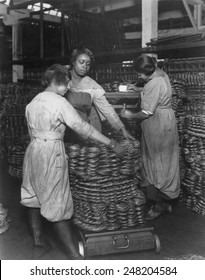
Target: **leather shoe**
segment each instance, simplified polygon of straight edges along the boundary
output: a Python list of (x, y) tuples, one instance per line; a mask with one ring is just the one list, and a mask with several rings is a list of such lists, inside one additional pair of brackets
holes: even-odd
[(145, 219), (148, 220), (154, 220), (159, 217), (164, 213), (167, 212), (171, 213), (172, 212), (172, 208), (171, 204), (167, 203), (159, 203), (161, 204), (156, 204), (152, 206), (148, 212), (148, 213)]
[(38, 245), (33, 245), (32, 250), (32, 259), (37, 260), (44, 256), (45, 255), (52, 250), (52, 246), (48, 240), (46, 240), (44, 244)]

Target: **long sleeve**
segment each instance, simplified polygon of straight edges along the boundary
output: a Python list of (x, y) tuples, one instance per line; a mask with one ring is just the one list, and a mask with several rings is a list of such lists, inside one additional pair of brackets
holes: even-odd
[(94, 132), (95, 129), (81, 118), (77, 112), (69, 102), (64, 99), (62, 103), (61, 110), (60, 109), (61, 122), (65, 123), (66, 125), (72, 129), (77, 133), (83, 137), (85, 138), (89, 138)]
[(77, 91), (80, 91), (89, 93), (91, 97), (93, 103), (102, 121), (106, 119), (115, 130), (119, 130), (124, 126), (117, 114), (112, 106), (106, 99), (104, 95), (105, 93), (104, 89), (95, 81), (91, 78), (87, 76), (86, 75), (81, 81), (77, 88)]
[(102, 119), (102, 116), (106, 119), (115, 130), (119, 130), (124, 126), (117, 114), (112, 106), (107, 100), (104, 95), (104, 90), (99, 88), (100, 89), (95, 90), (95, 92), (93, 96), (93, 102), (98, 112)]
[(110, 139), (106, 137), (85, 121), (84, 121), (70, 103), (64, 99), (62, 103), (62, 108), (60, 112), (61, 117), (61, 121), (63, 122), (81, 136), (86, 139), (87, 138), (91, 138), (91, 139), (102, 143), (106, 145), (109, 145), (110, 141)]

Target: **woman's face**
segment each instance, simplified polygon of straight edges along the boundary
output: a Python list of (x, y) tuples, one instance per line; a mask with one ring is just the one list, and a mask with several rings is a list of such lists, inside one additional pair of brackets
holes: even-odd
[(66, 92), (68, 89), (69, 88), (65, 85), (58, 85), (57, 88), (57, 94), (62, 95), (60, 96), (64, 96)]
[(69, 83), (68, 85), (70, 79), (68, 77), (67, 82), (66, 84), (56, 85), (56, 89), (57, 93), (58, 94), (62, 96), (64, 96), (68, 89), (69, 91), (70, 88)]
[(146, 81), (149, 79), (149, 76), (146, 75), (142, 73), (137, 73), (140, 80), (141, 79), (142, 79)]
[(91, 60), (89, 56), (85, 54), (80, 54), (77, 58), (75, 62), (73, 63), (73, 67), (77, 75), (82, 76), (80, 77), (84, 77), (88, 72), (90, 68), (91, 64)]

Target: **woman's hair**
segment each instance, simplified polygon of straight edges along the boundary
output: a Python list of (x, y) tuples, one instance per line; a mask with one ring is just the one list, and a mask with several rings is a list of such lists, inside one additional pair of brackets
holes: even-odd
[(153, 59), (153, 58), (147, 55), (143, 54), (134, 60), (134, 68), (137, 73), (144, 74), (148, 76), (152, 75), (154, 72), (156, 68), (156, 64)]
[(85, 54), (90, 57), (91, 63), (92, 66), (94, 63), (94, 54), (87, 48), (77, 48), (73, 50), (71, 54), (70, 61), (71, 65), (73, 65), (73, 64), (77, 59), (79, 55)]
[(48, 86), (53, 82), (57, 85), (65, 85), (67, 86), (69, 80), (71, 76), (70, 77), (70, 72), (67, 70), (65, 66), (58, 64), (54, 64), (46, 70), (43, 76), (42, 82), (41, 83), (44, 87)]

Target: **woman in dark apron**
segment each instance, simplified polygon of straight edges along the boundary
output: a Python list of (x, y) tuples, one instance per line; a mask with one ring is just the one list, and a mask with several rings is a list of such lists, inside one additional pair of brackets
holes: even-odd
[(69, 83), (70, 90), (66, 95), (67, 100), (71, 103), (84, 120), (88, 122), (93, 126), (99, 131), (103, 130), (102, 129), (102, 121), (107, 120), (111, 126), (117, 131), (121, 131), (122, 135), (127, 139), (134, 139), (129, 133), (126, 129), (124, 125), (121, 121), (114, 109), (105, 98), (105, 91), (100, 85), (87, 75), (93, 62), (94, 58), (92, 52), (86, 48), (82, 49), (76, 49), (72, 52), (71, 59), (71, 79)]

